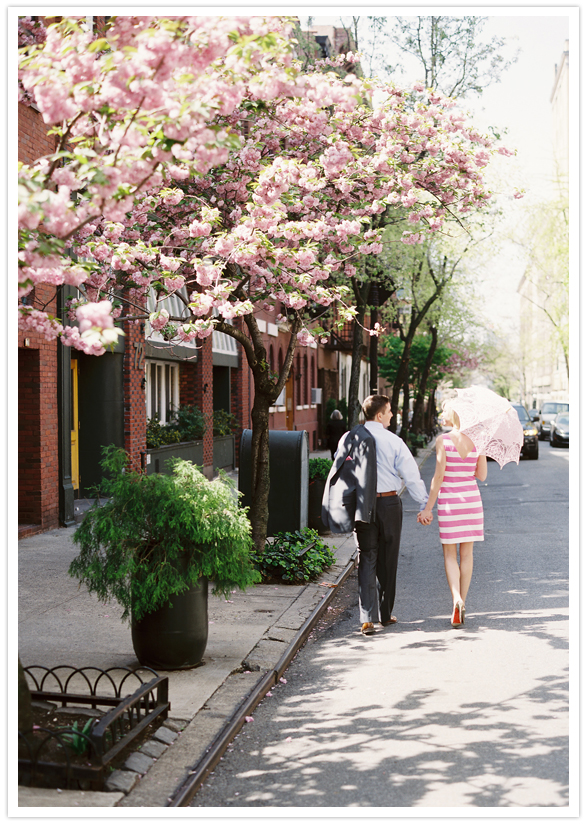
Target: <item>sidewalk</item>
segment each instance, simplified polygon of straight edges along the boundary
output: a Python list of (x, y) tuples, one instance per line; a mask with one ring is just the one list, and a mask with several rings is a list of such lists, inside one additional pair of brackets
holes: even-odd
[[(50, 790), (19, 787), (19, 807), (178, 807), (188, 802), (195, 789), (205, 779), (258, 702), (279, 679), (334, 595), (336, 589), (327, 585), (343, 582), (352, 569), (355, 545), (352, 533), (323, 538), (335, 553), (337, 563), (316, 582), (304, 586), (258, 585), (244, 593), (237, 591), (227, 600), (209, 597), (209, 638), (202, 668), (161, 673), (169, 678), (170, 713), (164, 742), (152, 740), (125, 763), (125, 769), (113, 773), (108, 781), (109, 792)], [(68, 575), (67, 569), (77, 550), (72, 542), (74, 527), (60, 529), (22, 539), (19, 543), (19, 653), (23, 666), (44, 665), (94, 666), (103, 669), (119, 666), (137, 667), (129, 626), (120, 622), (121, 609), (115, 604), (103, 605)], [(416, 458), (421, 466), (433, 450), (433, 441)], [(311, 453), (311, 457), (331, 457), (328, 451)]]

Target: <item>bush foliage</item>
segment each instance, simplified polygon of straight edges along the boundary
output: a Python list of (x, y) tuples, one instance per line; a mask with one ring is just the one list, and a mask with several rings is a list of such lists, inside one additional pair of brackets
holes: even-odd
[(169, 444), (202, 439), (206, 431), (206, 423), (205, 416), (196, 405), (183, 405), (172, 413), (170, 423), (162, 425), (157, 417), (149, 419), (147, 423), (147, 448), (152, 449)]
[[(100, 489), (108, 499), (103, 505), (98, 502), (87, 513), (73, 536), (81, 551), (71, 564), (68, 571), (103, 601), (114, 600), (124, 606), (123, 619), (129, 619), (131, 610), (136, 620), (168, 603), (172, 596), (186, 590), (203, 576), (214, 581), (213, 593), (226, 595), (237, 586), (243, 590), (261, 579), (251, 560), (251, 527), (245, 511), (239, 508), (228, 479), (209, 481), (192, 463), (172, 458), (173, 475), (145, 475), (131, 470), (126, 452), (112, 445), (103, 450), (102, 466), (107, 476)], [(187, 576), (179, 571), (176, 561), (187, 556), (189, 560)]]
[(332, 459), (322, 458), (309, 458), (309, 480), (322, 479), (326, 480), (333, 464)]
[(336, 559), (330, 548), (321, 539), (317, 531), (307, 528), (302, 531), (298, 531), (279, 533), (274, 537), (274, 541), (266, 543), (263, 555), (253, 552), (252, 557), (253, 562), (261, 573), (264, 581), (278, 579), (291, 584), (298, 584), (307, 582), (314, 578), (334, 563)]
[(213, 415), (213, 435), (217, 437), (231, 435), (235, 430), (239, 428), (239, 422), (235, 415), (226, 411), (227, 410), (214, 410)]

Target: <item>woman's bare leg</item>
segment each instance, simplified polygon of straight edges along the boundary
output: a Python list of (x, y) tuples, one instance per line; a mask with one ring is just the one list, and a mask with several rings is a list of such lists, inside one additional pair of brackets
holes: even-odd
[(460, 544), (460, 590), (462, 601), (466, 603), (466, 599), (472, 576), (473, 566), (473, 548), (474, 542), (464, 542)]
[(443, 544), (444, 564), (447, 581), (452, 595), (454, 604), (462, 598), (461, 589), (461, 574), (457, 558), (457, 544)]

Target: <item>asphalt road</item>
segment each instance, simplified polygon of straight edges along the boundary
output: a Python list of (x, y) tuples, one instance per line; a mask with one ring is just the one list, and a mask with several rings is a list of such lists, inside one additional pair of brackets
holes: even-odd
[[(554, 816), (563, 815), (568, 802), (568, 451), (541, 442), (539, 460), (507, 465), (503, 470), (490, 461), (487, 481), (481, 487), (485, 511), (485, 541), (477, 546), (465, 626), (454, 630), (449, 623), (451, 601), (444, 573), (437, 527), (416, 525), (416, 504), (404, 496), (404, 525), (395, 610), (399, 623), (370, 637), (360, 636), (355, 575), (342, 588), (329, 613), (287, 670), (285, 680), (261, 704), (192, 803), (192, 807), (251, 807), (441, 809), (440, 817), (450, 808), (555, 808)], [(435, 466), (432, 457), (421, 472), (428, 485)]]

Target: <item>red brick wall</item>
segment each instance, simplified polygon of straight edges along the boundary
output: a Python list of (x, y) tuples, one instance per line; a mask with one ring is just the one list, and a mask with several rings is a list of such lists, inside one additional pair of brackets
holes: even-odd
[(55, 150), (57, 143), (56, 136), (50, 136), (46, 135), (47, 128), (40, 113), (31, 107), (19, 102), (18, 108), (19, 116), (18, 131), (18, 159), (24, 163), (29, 164)]
[(57, 388), (57, 371), (56, 342), (47, 342), (32, 334), (27, 336), (31, 347), (19, 346), (19, 522), (40, 525), (45, 529), (51, 529), (59, 526), (59, 487)]
[(143, 384), (145, 376), (144, 351), (144, 327), (142, 323), (128, 322), (123, 325), (125, 333), (124, 380), (124, 446), (131, 459), (131, 465), (137, 470), (141, 469), (141, 453), (146, 452), (146, 414), (145, 391)]
[[(52, 529), (59, 526), (58, 413), (57, 406), (57, 341), (48, 341), (38, 333), (18, 332), (19, 364), (19, 522), (39, 525), (44, 529)], [(55, 138), (47, 136), (42, 116), (35, 109), (19, 103), (19, 122), (18, 159), (26, 164), (55, 150)], [(29, 304), (52, 313), (56, 312), (55, 287), (40, 284), (28, 297)]]
[(192, 406), (196, 404), (196, 394), (195, 390), (197, 369), (198, 369), (196, 362), (184, 362), (180, 364), (180, 406), (188, 405)]

